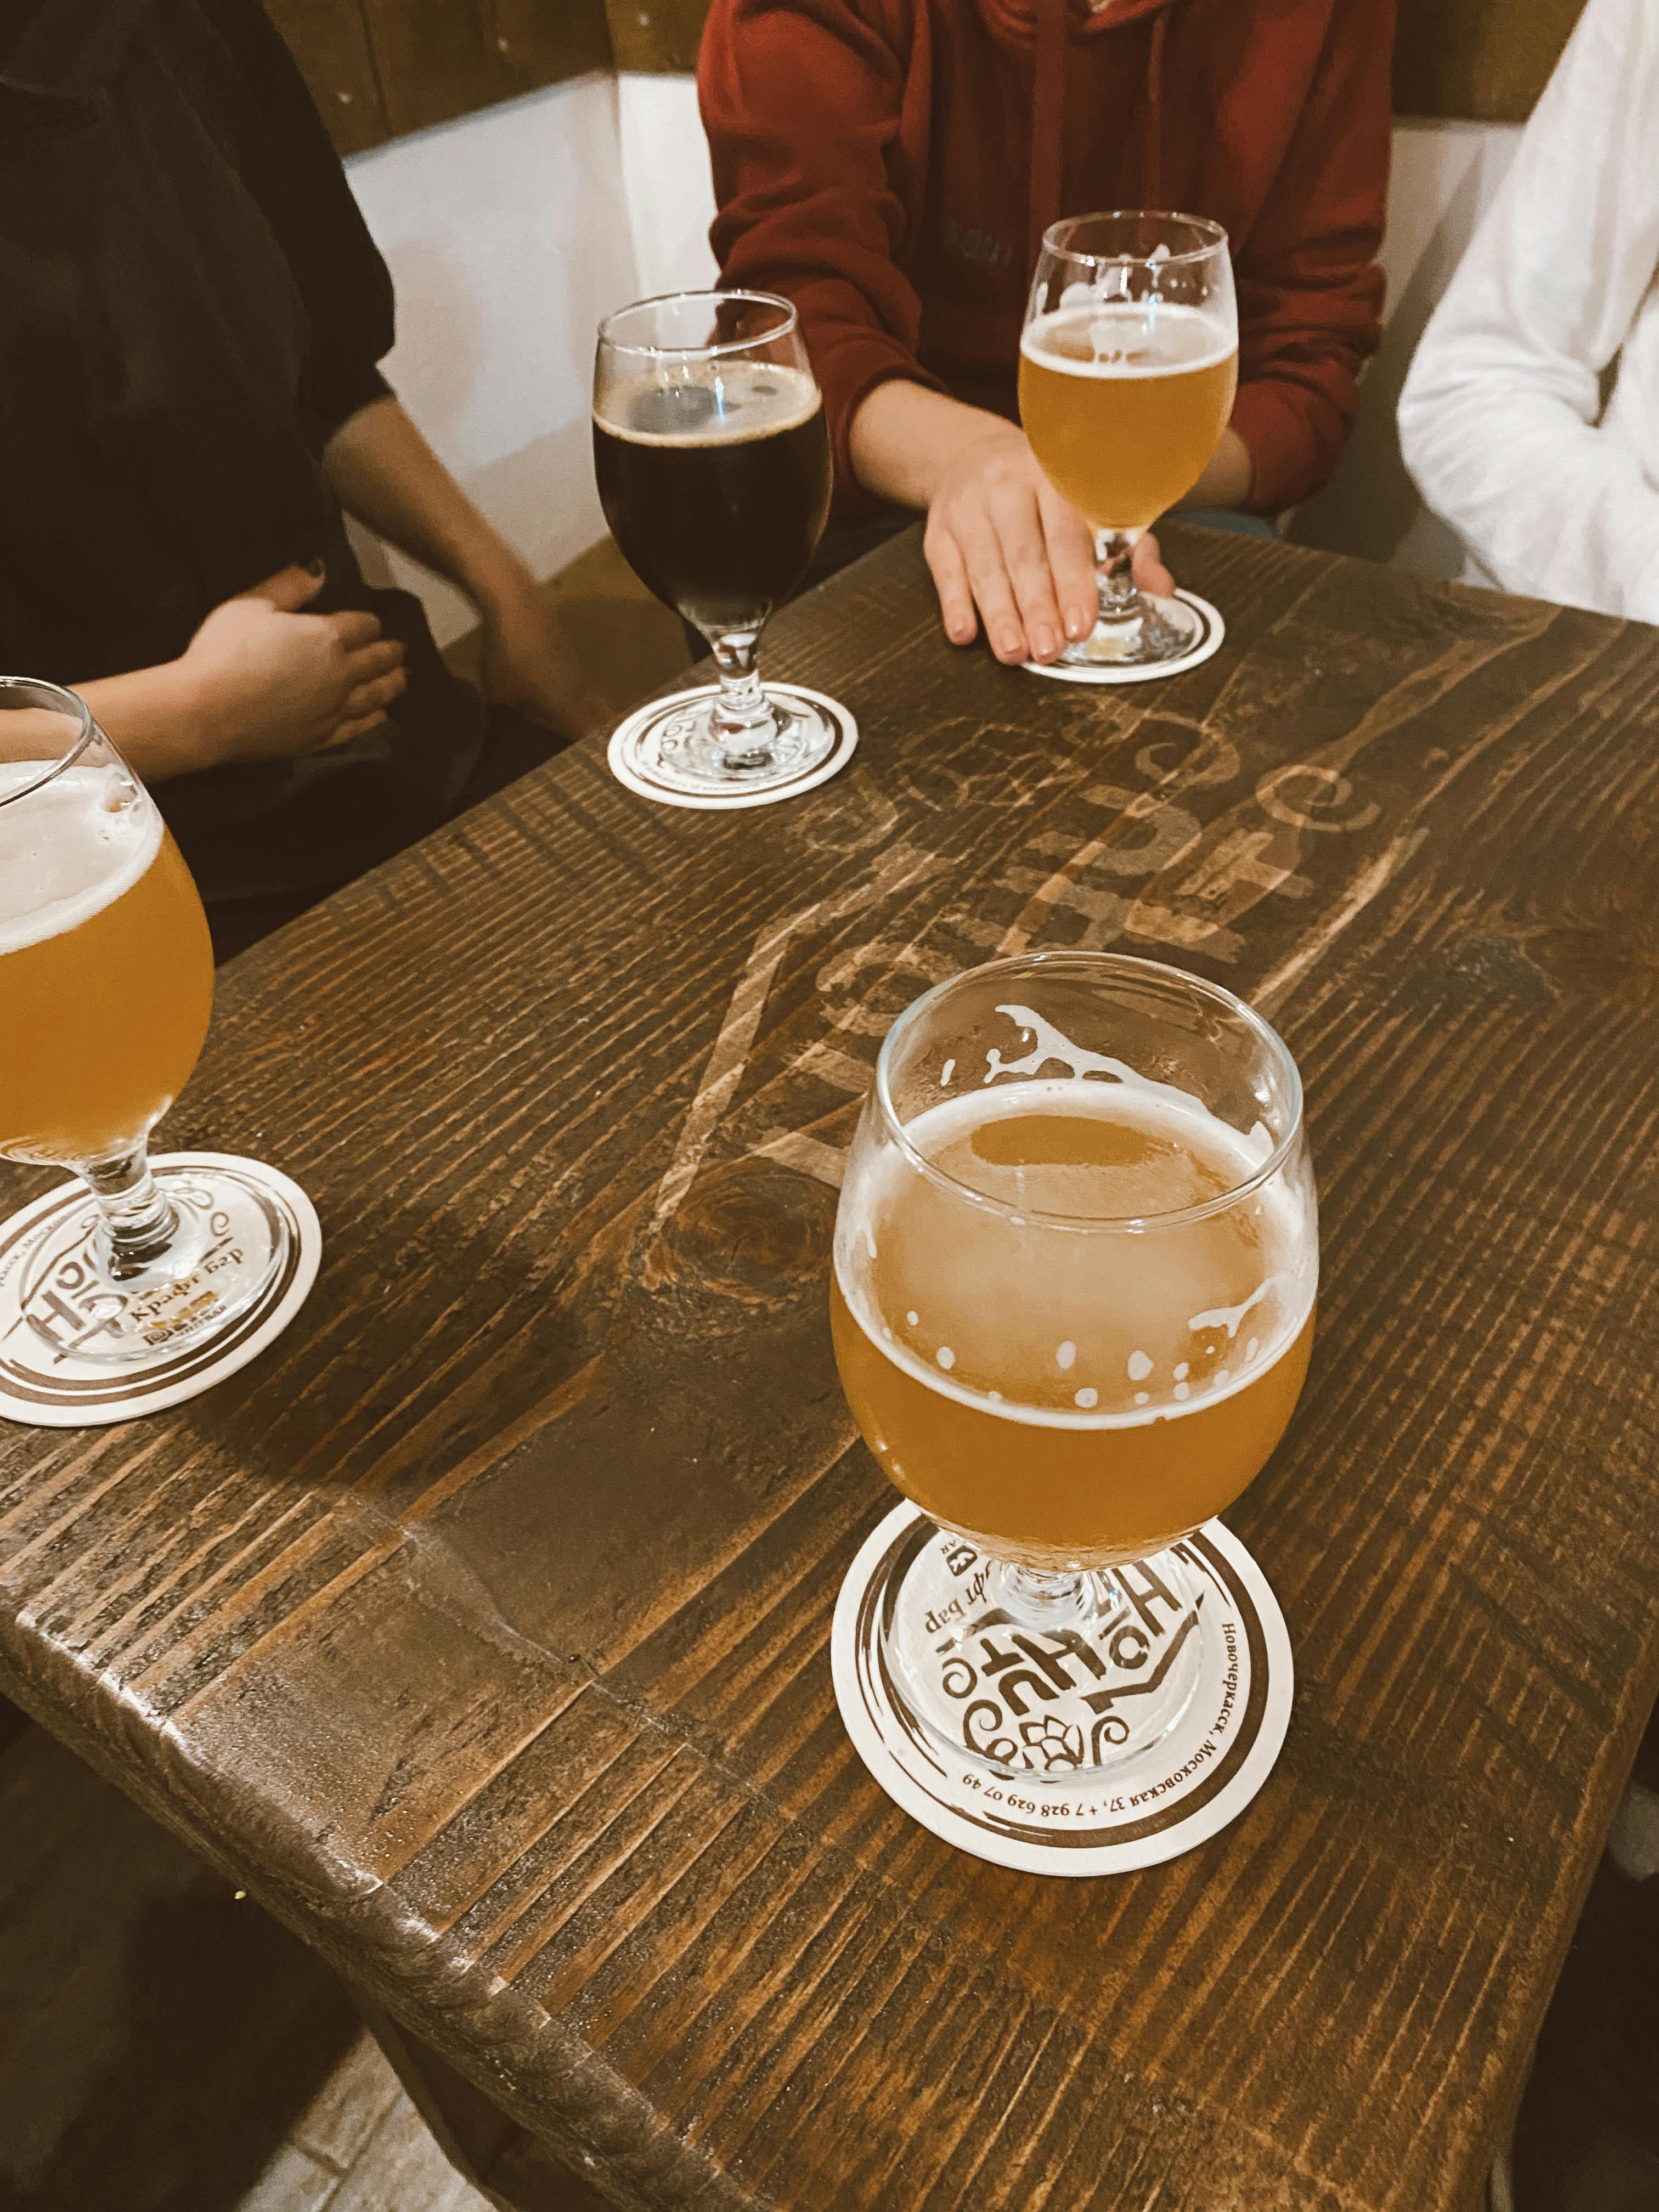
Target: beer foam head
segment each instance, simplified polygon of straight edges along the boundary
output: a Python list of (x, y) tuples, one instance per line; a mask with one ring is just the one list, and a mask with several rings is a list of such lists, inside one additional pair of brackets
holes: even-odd
[(1070, 375), (1119, 378), (1150, 378), (1202, 370), (1226, 362), (1237, 350), (1237, 337), (1227, 318), (1211, 308), (1160, 301), (1107, 301), (1090, 296), (1033, 320), (1022, 337), (1022, 353), (1034, 363)]
[(76, 927), (127, 891), (151, 865), (160, 847), (163, 824), (155, 808), (136, 799), (133, 783), (113, 766), (86, 765), (66, 769), (40, 787), (6, 802), (9, 793), (21, 792), (43, 772), (40, 763), (0, 763), (0, 957)]
[(817, 385), (808, 372), (788, 366), (748, 361), (690, 363), (673, 372), (619, 379), (595, 405), (595, 418), (611, 434), (634, 443), (686, 447), (744, 442), (778, 434), (809, 421), (823, 404)]

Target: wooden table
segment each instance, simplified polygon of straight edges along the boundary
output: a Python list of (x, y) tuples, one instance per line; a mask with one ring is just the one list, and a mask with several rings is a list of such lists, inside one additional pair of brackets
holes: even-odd
[[(1176, 562), (1231, 626), (1221, 655), (1182, 680), (1114, 694), (1038, 682), (942, 643), (913, 536), (780, 619), (770, 664), (845, 696), (865, 731), (853, 769), (804, 800), (719, 819), (637, 802), (586, 744), (237, 963), (170, 1140), (257, 1152), (302, 1179), (326, 1225), (325, 1270), (301, 1323), (252, 1370), (176, 1414), (69, 1437), (6, 1429), (0, 1447), (0, 1686), (243, 1883), (453, 2069), (448, 2087), (514, 2137), (492, 2179), (527, 2203), (833, 2212), (1423, 2212), (1476, 2201), (1659, 1674), (1659, 1497), (1652, 1356), (1659, 1244), (1659, 633), (1249, 540), (1170, 532)], [(829, 1350), (825, 1278), (840, 1158), (882, 1030), (922, 985), (1025, 944), (1118, 946), (1194, 965), (1273, 1013), (1301, 1062), (1322, 1189), (1325, 1284), (1312, 1379), (1285, 1444), (1231, 1517), (1277, 1585), (1299, 1660), (1297, 1707), (1278, 1771), (1243, 1820), (1187, 1858), (1128, 1879), (1043, 1882), (955, 1856), (883, 1797), (850, 1751), (833, 1705), (825, 1639), (840, 1577), (889, 1498), (844, 1410)]]

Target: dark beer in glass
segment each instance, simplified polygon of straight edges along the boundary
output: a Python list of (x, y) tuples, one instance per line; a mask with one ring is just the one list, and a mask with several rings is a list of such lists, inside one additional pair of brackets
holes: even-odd
[(766, 295), (708, 293), (641, 302), (611, 317), (600, 329), (592, 416), (596, 478), (606, 520), (620, 549), (644, 584), (707, 637), (720, 671), (720, 689), (688, 713), (688, 702), (667, 702), (654, 764), (665, 781), (693, 793), (760, 787), (795, 781), (826, 758), (836, 741), (835, 726), (807, 697), (763, 689), (755, 669), (755, 648), (766, 620), (804, 581), (828, 516), (831, 487), (830, 447), (822, 402), (791, 303)]

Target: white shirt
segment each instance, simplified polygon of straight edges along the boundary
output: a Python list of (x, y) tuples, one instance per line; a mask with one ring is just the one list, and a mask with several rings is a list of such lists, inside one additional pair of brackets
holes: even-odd
[[(1429, 506), (1451, 525), (1477, 561), (1503, 588), (1659, 624), (1659, 0), (1590, 0), (1523, 136), (1503, 186), (1424, 336), (1399, 406), (1403, 455)], [(1615, 392), (1601, 416), (1601, 374), (1622, 349)]]

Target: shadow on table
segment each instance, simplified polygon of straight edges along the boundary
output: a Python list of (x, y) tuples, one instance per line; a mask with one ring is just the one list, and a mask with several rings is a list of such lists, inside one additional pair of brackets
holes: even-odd
[(322, 1962), (39, 1729), (28, 1729), (0, 1752), (0, 2212), (231, 2212), (362, 2027), (355, 2006)]

